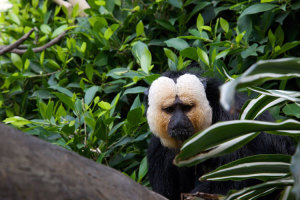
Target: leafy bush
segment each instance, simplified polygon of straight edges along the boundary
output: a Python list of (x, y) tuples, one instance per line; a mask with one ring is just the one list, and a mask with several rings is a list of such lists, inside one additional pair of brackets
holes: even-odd
[[(22, 45), (10, 52), (0, 55), (0, 120), (19, 128), (25, 132), (39, 137), (77, 152), (82, 155), (113, 167), (129, 175), (134, 179), (145, 184), (146, 165), (145, 154), (150, 133), (147, 126), (142, 103), (142, 94), (146, 87), (162, 72), (168, 69), (177, 70), (183, 69), (193, 60), (198, 61), (207, 76), (214, 76), (225, 81), (228, 74), (235, 79), (250, 66), (260, 60), (271, 59), (292, 56), (299, 56), (299, 25), (298, 20), (300, 5), (298, 1), (228, 1), (222, 0), (210, 1), (188, 0), (145, 0), (106, 0), (88, 1), (91, 8), (86, 10), (87, 17), (78, 17), (79, 9), (76, 5), (70, 15), (65, 7), (59, 7), (51, 1), (44, 0), (38, 1), (12, 0), (13, 8), (0, 14), (0, 45), (8, 45), (14, 42), (32, 29), (36, 29)], [(285, 80), (267, 82), (261, 86), (268, 89), (275, 88), (283, 89), (299, 87), (299, 78), (290, 81)], [(34, 54), (35, 48), (43, 45), (64, 33), (68, 31), (57, 44)], [(294, 104), (287, 104), (283, 111), (287, 116)], [(282, 117), (277, 114), (282, 110), (277, 106), (274, 110), (278, 119)]]

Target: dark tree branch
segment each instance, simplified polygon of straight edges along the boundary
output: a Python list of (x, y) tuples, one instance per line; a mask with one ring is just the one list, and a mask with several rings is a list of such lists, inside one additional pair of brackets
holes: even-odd
[[(65, 35), (68, 32), (66, 31), (63, 32), (55, 38), (50, 41), (44, 45), (40, 47), (36, 47), (31, 50), (36, 53), (39, 52), (40, 52), (46, 49), (60, 41)], [(28, 49), (14, 49), (10, 52), (14, 53), (19, 54), (24, 54), (27, 50)]]
[(32, 33), (32, 32), (36, 30), (34, 27), (33, 29), (32, 29), (27, 33), (24, 35), (19, 39), (15, 42), (14, 43), (7, 46), (5, 46), (1, 48), (0, 49), (0, 55), (4, 54), (5, 53), (9, 52), (14, 49), (18, 47), (21, 44), (27, 39), (29, 38), (29, 37)]
[(42, 199), (45, 200), (64, 200), (68, 199), (77, 200), (88, 199), (111, 200), (166, 200), (165, 198), (151, 191), (135, 182), (128, 177), (113, 169), (95, 162), (63, 148), (46, 142), (32, 136), (27, 135), (15, 129), (0, 123), (0, 199), (15, 200), (23, 199), (38, 200)]
[[(23, 45), (21, 49), (16, 48), (27, 39), (33, 31), (35, 29), (32, 29), (32, 30), (20, 38), (19, 40), (12, 44), (7, 46), (2, 47), (2, 49), (0, 46), (0, 55), (1, 55), (8, 52), (19, 54), (23, 54), (29, 49), (23, 49), (24, 47)], [(57, 43), (58, 42), (66, 35), (67, 31), (65, 31), (63, 32), (55, 38), (50, 41), (44, 45), (40, 47), (36, 47), (31, 50), (36, 53), (44, 50)]]

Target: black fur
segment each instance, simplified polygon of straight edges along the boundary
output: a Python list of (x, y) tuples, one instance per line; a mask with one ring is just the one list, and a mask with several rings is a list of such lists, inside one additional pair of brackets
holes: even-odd
[[(225, 194), (232, 189), (239, 189), (259, 182), (255, 180), (250, 180), (234, 182), (233, 181), (219, 182), (201, 182), (197, 179), (202, 175), (215, 169), (219, 166), (243, 157), (259, 154), (271, 154), (275, 153), (288, 154), (292, 154), (294, 151), (294, 145), (289, 137), (270, 135), (272, 134), (261, 133), (259, 136), (237, 151), (227, 155), (210, 159), (194, 167), (183, 167), (179, 168), (173, 165), (173, 159), (180, 149), (170, 149), (163, 146), (162, 145), (159, 138), (152, 136), (148, 150), (148, 161), (149, 169), (148, 176), (153, 190), (172, 200), (180, 200), (180, 193), (202, 192), (214, 194)], [(213, 111), (213, 123), (220, 121), (233, 120), (238, 118), (238, 114), (231, 115), (222, 108), (219, 102), (219, 89), (220, 83), (214, 79), (201, 80), (205, 83), (206, 94)], [(183, 75), (186, 71), (181, 72), (167, 72), (162, 75), (171, 78), (176, 81), (179, 76)], [(236, 101), (237, 109), (240, 109), (247, 98), (242, 95), (238, 95)], [(267, 112), (259, 117), (259, 120), (272, 121), (272, 118)], [(272, 199), (273, 197), (269, 196), (265, 199)], [(199, 74), (194, 74), (196, 75), (200, 78)]]

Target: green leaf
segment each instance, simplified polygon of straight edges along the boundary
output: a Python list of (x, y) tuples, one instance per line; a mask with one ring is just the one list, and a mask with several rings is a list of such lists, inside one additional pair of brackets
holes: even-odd
[[(273, 191), (275, 187), (280, 188), (287, 186), (291, 186), (294, 184), (294, 180), (290, 178), (285, 178), (281, 179), (278, 179), (262, 183), (254, 186), (248, 187), (234, 193), (229, 194), (226, 196), (226, 200), (230, 200), (241, 199), (240, 197), (246, 197), (244, 198), (249, 199), (253, 196), (251, 194), (256, 191), (259, 191), (263, 193), (266, 191), (270, 190)], [(250, 197), (245, 195), (249, 195), (250, 193)], [(251, 198), (251, 199), (255, 199), (256, 198)], [(257, 195), (259, 194), (254, 194)]]
[(11, 57), (12, 63), (16, 66), (19, 71), (22, 71), (23, 67), (23, 63), (21, 58), (18, 54), (12, 53), (11, 52)]
[(172, 32), (177, 32), (173, 25), (168, 21), (167, 20), (159, 19), (154, 20), (161, 26), (165, 28), (167, 30), (174, 31)]
[(138, 62), (141, 66), (142, 70), (147, 74), (148, 74), (151, 66), (152, 57), (150, 51), (148, 49), (147, 45), (142, 42), (138, 41), (133, 46), (132, 50), (132, 54), (134, 55)]
[(53, 92), (53, 94), (57, 96), (63, 103), (71, 109), (73, 110), (75, 109), (74, 104), (71, 97), (68, 96), (64, 94), (56, 92)]
[(186, 48), (180, 51), (180, 55), (184, 57), (186, 57), (194, 60), (198, 60), (198, 58), (197, 49), (193, 47), (189, 47), (187, 48)]
[(189, 45), (185, 40), (178, 38), (174, 38), (170, 39), (164, 42), (166, 43), (168, 47), (172, 47), (180, 51), (189, 47)]
[(18, 116), (14, 116), (14, 117), (7, 118), (4, 120), (2, 121), (7, 124), (11, 124), (17, 127), (22, 127), (28, 124), (31, 124), (32, 122), (24, 118)]
[(221, 18), (220, 19), (220, 24), (223, 30), (227, 33), (229, 30), (229, 24), (225, 19)]
[(64, 24), (66, 25), (61, 25), (61, 26), (54, 30), (51, 36), (52, 39), (55, 38), (60, 34), (65, 31), (68, 27), (68, 25)]
[(111, 109), (111, 105), (107, 102), (102, 101), (98, 103), (98, 106), (103, 109), (106, 110), (110, 110)]
[(168, 63), (170, 70), (176, 71), (177, 69), (178, 59), (175, 53), (173, 53), (170, 49), (164, 48), (164, 51), (165, 53), (168, 58)]
[(138, 86), (137, 87), (126, 89), (123, 95), (130, 94), (144, 93), (144, 92), (147, 88), (146, 87)]
[(198, 56), (202, 62), (208, 66), (209, 66), (209, 58), (206, 52), (201, 49), (200, 49), (198, 46), (197, 51)]
[(275, 4), (270, 4), (264, 3), (266, 4), (255, 4), (250, 6), (244, 10), (241, 14), (239, 18), (241, 18), (246, 15), (255, 14), (262, 12), (269, 11), (267, 10), (271, 10), (276, 7), (278, 6)]
[(138, 125), (140, 122), (143, 115), (143, 113), (141, 107), (139, 107), (130, 111), (129, 112), (127, 116), (127, 119), (130, 124), (134, 126)]
[(136, 29), (136, 33), (137, 37), (141, 35), (145, 35), (144, 30), (144, 25), (142, 21), (141, 21), (137, 24)]
[(168, 0), (169, 3), (175, 7), (180, 8), (182, 8), (183, 5), (181, 0)]
[(276, 39), (274, 34), (273, 34), (271, 30), (269, 30), (268, 34), (268, 38), (272, 46), (273, 49), (275, 46)]
[[(261, 121), (241, 120), (234, 120), (232, 121), (221, 122), (211, 126), (203, 131), (196, 134), (186, 141), (181, 148), (180, 154), (176, 156), (175, 161), (176, 165), (182, 166), (183, 165), (190, 165), (202, 162), (210, 158), (223, 155), (234, 151), (238, 149), (247, 142), (253, 139), (257, 134), (253, 133), (254, 132), (266, 131), (279, 130), (300, 130), (300, 122), (293, 120), (287, 120), (280, 123), (266, 122)], [(294, 135), (299, 135), (299, 133), (295, 131)]]
[(147, 157), (144, 157), (142, 161), (141, 162), (140, 167), (139, 165), (138, 178), (138, 182), (140, 183), (147, 173), (148, 169), (147, 164), (148, 166), (147, 161)]
[(248, 179), (258, 179), (264, 181), (271, 179), (280, 178), (286, 176), (290, 171), (290, 166), (291, 156), (279, 154), (263, 154), (259, 155), (251, 156), (245, 158), (239, 159), (230, 163), (223, 165), (215, 170), (208, 173), (202, 176), (201, 179), (203, 181), (220, 181), (231, 180), (238, 181)]
[(84, 103), (88, 105), (90, 104), (95, 96), (95, 95), (97, 92), (98, 90), (99, 92), (99, 86), (93, 86), (89, 88), (88, 88), (85, 93), (84, 99)]
[(204, 20), (201, 14), (199, 14), (197, 18), (197, 28), (200, 33), (202, 32), (202, 28), (204, 25)]
[(300, 106), (296, 104), (287, 104), (283, 109), (283, 111), (286, 115), (291, 116), (296, 116), (294, 117), (300, 118)]
[(52, 30), (50, 26), (46, 24), (42, 24), (40, 27), (40, 28), (43, 33), (48, 35), (49, 34), (53, 31)]
[(256, 43), (252, 45), (247, 48), (246, 49), (246, 50), (241, 53), (241, 57), (244, 59), (250, 56), (257, 56), (257, 51), (258, 43), (257, 45)]
[(73, 93), (69, 90), (66, 88), (61, 87), (57, 85), (53, 85), (48, 88), (50, 88), (56, 90), (69, 96), (70, 97), (74, 96), (73, 95)]
[(92, 81), (94, 73), (94, 70), (93, 65), (89, 64), (87, 64), (85, 68), (85, 72), (87, 77), (90, 81)]
[(300, 45), (300, 41), (294, 41), (292, 42), (286, 43), (281, 47), (279, 51), (276, 52), (274, 56), (276, 57), (285, 52), (299, 45)]
[(276, 79), (283, 80), (296, 77), (300, 77), (300, 58), (285, 58), (283, 59), (260, 61), (248, 68), (240, 77), (236, 79), (226, 83), (221, 86), (220, 95), (220, 101), (222, 105), (226, 110), (230, 110), (234, 104), (234, 99), (235, 89), (250, 86), (258, 85), (268, 80), (272, 80)]
[(290, 91), (267, 90), (265, 90), (258, 88), (250, 88), (251, 90), (260, 94), (257, 98), (253, 99), (243, 106), (242, 111), (241, 109), (240, 119), (255, 119), (261, 114), (265, 111), (272, 107), (277, 105), (280, 104), (285, 101), (300, 102), (300, 99), (296, 99), (300, 97), (300, 92)]

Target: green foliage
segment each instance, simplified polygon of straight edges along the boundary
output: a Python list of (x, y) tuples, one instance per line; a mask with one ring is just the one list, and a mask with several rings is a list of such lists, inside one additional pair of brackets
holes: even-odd
[[(229, 110), (234, 106), (233, 98), (236, 88), (241, 87), (247, 87), (251, 90), (259, 94), (256, 98), (247, 102), (242, 108), (240, 116), (240, 120), (236, 120), (217, 123), (202, 131), (194, 135), (184, 143), (179, 154), (175, 159), (175, 163), (179, 166), (189, 166), (197, 164), (211, 158), (228, 154), (240, 148), (253, 139), (262, 131), (272, 134), (293, 136), (291, 137), (300, 137), (300, 124), (297, 112), (300, 108), (299, 104), (299, 100), (300, 93), (296, 91), (273, 90), (269, 90), (258, 88), (250, 88), (252, 86), (260, 84), (270, 79), (288, 79), (300, 76), (300, 66), (299, 59), (284, 59), (261, 61), (252, 66), (240, 76), (222, 85), (221, 90), (221, 97), (220, 101), (224, 108)], [(243, 198), (250, 199), (254, 199), (272, 192), (277, 188), (284, 188), (280, 199), (294, 199), (291, 189), (295, 182), (291, 175), (291, 169), (296, 177), (299, 175), (298, 162), (299, 152), (293, 158), (293, 165), (290, 165), (290, 156), (282, 155), (259, 155), (243, 158), (224, 165), (202, 176), (201, 180), (219, 181), (230, 180), (237, 181), (252, 178), (262, 180), (263, 183), (243, 189), (239, 191), (230, 191), (227, 195), (225, 199), (239, 199)], [(281, 122), (254, 121), (260, 114), (272, 107), (281, 105), (286, 118), (293, 115), (297, 120), (288, 119)], [(298, 199), (300, 194), (294, 192)], [(298, 183), (297, 181), (294, 188), (298, 188)]]
[[(19, 128), (23, 131), (77, 152), (100, 163), (106, 164), (127, 174), (137, 181), (147, 185), (145, 175), (147, 170), (145, 156), (150, 134), (147, 126), (142, 103), (142, 94), (149, 84), (162, 72), (168, 69), (177, 70), (184, 69), (193, 61), (198, 61), (206, 76), (213, 76), (226, 81), (228, 75), (237, 78), (253, 64), (260, 60), (299, 56), (299, 27), (298, 18), (300, 7), (298, 1), (234, 1), (158, 0), (152, 1), (132, 0), (114, 0), (88, 1), (91, 8), (86, 10), (87, 17), (78, 17), (79, 9), (76, 5), (70, 15), (64, 7), (57, 6), (53, 1), (43, 0), (39, 1), (11, 0), (14, 7), (0, 14), (0, 45), (8, 45), (14, 42), (35, 27), (37, 29), (18, 49), (28, 49), (24, 54), (6, 53), (0, 56), (0, 120)], [(280, 98), (281, 103), (275, 104), (274, 113), (280, 118), (284, 114), (295, 118), (299, 115), (294, 111), (296, 104), (290, 104)], [(263, 83), (262, 88), (268, 89), (276, 87), (282, 89), (299, 87), (299, 79), (292, 83), (287, 80)], [(34, 53), (33, 48), (44, 45), (65, 31), (69, 31), (58, 43), (40, 52)], [(279, 98), (277, 91), (271, 91), (273, 98)], [(261, 95), (268, 96), (269, 90)], [(289, 98), (297, 98), (292, 93)], [(251, 116), (258, 114), (254, 110)]]

